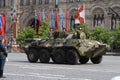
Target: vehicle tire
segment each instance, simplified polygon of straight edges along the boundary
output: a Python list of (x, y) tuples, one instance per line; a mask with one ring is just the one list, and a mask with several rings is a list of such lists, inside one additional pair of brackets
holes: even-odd
[(39, 54), (39, 58), (41, 63), (49, 63), (50, 59), (50, 54), (47, 49), (43, 49), (41, 50), (40, 50)]
[(78, 56), (75, 50), (68, 50), (66, 57), (67, 60), (65, 61), (69, 64), (72, 64), (73, 65), (78, 63)]
[(56, 49), (53, 53), (52, 55), (52, 59), (54, 63), (61, 64), (65, 62), (65, 54), (64, 50), (60, 49)]
[(79, 58), (79, 62), (82, 64), (86, 64), (89, 60), (89, 58), (84, 56), (80, 56)]
[(102, 59), (102, 55), (100, 56), (96, 56), (98, 57), (91, 58), (91, 62), (94, 64), (98, 64), (101, 63)]
[(35, 49), (30, 49), (28, 54), (27, 55), (28, 61), (32, 63), (34, 63), (38, 61), (38, 57), (37, 50)]

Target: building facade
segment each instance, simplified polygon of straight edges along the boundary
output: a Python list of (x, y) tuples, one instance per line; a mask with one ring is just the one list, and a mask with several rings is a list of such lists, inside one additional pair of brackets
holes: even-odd
[(11, 7), (15, 6), (13, 5), (15, 4), (20, 5), (20, 11), (21, 9), (23, 13), (20, 18), (20, 28), (21, 30), (25, 27), (32, 25), (32, 24), (34, 20), (34, 11), (42, 11), (44, 8), (45, 12), (45, 13), (49, 13), (53, 10), (55, 10), (56, 5), (58, 8), (63, 10), (63, 12), (68, 11), (69, 13), (69, 27), (73, 27), (74, 25), (74, 18), (76, 11), (76, 9), (80, 7), (83, 4), (85, 4), (85, 23), (88, 24), (89, 28), (92, 29), (93, 27), (100, 26), (104, 27), (106, 29), (111, 29), (111, 30), (115, 28), (116, 26), (120, 24), (120, 15), (119, 17), (120, 11), (120, 1), (118, 0), (0, 0), (0, 13), (3, 13), (3, 11), (6, 15), (6, 32), (7, 36), (10, 36), (10, 32), (11, 28), (10, 24), (11, 20)]

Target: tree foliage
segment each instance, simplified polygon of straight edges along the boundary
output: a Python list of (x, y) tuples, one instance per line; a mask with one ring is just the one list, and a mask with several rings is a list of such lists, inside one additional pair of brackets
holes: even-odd
[(34, 38), (34, 33), (35, 35), (34, 30), (33, 28), (29, 26), (30, 27), (25, 27), (19, 34), (17, 39), (20, 44), (23, 43), (26, 38)]
[(35, 37), (40, 38), (48, 38), (49, 36), (50, 30), (50, 26), (48, 22), (46, 21), (48, 20), (44, 20), (42, 23), (42, 26), (39, 27), (39, 31), (37, 36)]
[[(82, 31), (85, 32), (85, 33), (87, 37), (91, 37), (92, 39), (100, 41), (104, 43), (110, 44), (114, 43), (117, 47), (118, 46), (120, 45), (120, 26), (117, 27), (114, 31), (106, 30), (102, 27), (100, 26), (98, 26), (92, 29), (94, 30), (90, 31), (90, 29), (87, 24), (84, 24), (80, 26), (82, 26)], [(20, 44), (24, 42), (25, 39), (30, 38), (49, 38), (50, 34), (50, 27), (49, 23), (45, 20), (42, 22), (42, 26), (39, 26), (39, 30), (37, 35), (36, 35), (34, 30), (33, 28), (29, 26), (30, 27), (25, 27), (19, 34), (17, 40), (18, 40)], [(73, 34), (76, 33), (75, 28), (71, 28), (73, 29), (69, 32)]]
[(86, 35), (87, 38), (91, 37), (90, 36), (90, 29), (89, 29), (87, 24), (82, 24), (82, 30)]
[(112, 41), (111, 36), (112, 38), (112, 34), (110, 30), (106, 30), (102, 27), (100, 26), (98, 26), (94, 28), (91, 34), (92, 39), (100, 41), (104, 43), (111, 44)]
[[(77, 25), (77, 29), (79, 29), (81, 27), (83, 32), (85, 33), (88, 39), (90, 37), (90, 29), (89, 29), (87, 24), (81, 24), (81, 25)], [(73, 26), (70, 32), (71, 34), (75, 34), (76, 33), (76, 29), (75, 29), (76, 27), (74, 28)], [(82, 26), (82, 27), (81, 26)]]
[(42, 26), (39, 26), (39, 29), (38, 34), (36, 34), (34, 28), (30, 27), (32, 26), (26, 27), (25, 27), (19, 34), (17, 39), (20, 44), (21, 44), (26, 40), (24, 39), (31, 38), (48, 38), (49, 36), (50, 27), (49, 23), (45, 20), (42, 22)]
[(117, 26), (115, 30), (113, 32), (113, 42), (115, 46), (120, 46), (120, 25), (118, 26)]

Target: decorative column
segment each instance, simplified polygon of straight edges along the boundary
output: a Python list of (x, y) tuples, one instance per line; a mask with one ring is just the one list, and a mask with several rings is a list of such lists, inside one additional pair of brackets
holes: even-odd
[(105, 19), (104, 17), (105, 21), (105, 29), (111, 29), (111, 15), (105, 15)]
[(91, 15), (86, 15), (85, 22), (85, 24), (86, 22), (88, 26), (89, 24), (88, 28), (91, 29), (93, 28), (93, 16)]

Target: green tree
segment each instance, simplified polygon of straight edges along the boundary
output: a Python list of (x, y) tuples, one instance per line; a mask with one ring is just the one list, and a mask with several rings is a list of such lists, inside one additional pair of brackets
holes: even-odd
[(38, 35), (35, 36), (38, 38), (48, 38), (50, 34), (50, 26), (47, 20), (45, 20), (42, 22), (42, 26), (39, 27), (39, 30)]
[(92, 34), (91, 32), (92, 39), (100, 41), (104, 43), (111, 44), (111, 40), (112, 34), (110, 30), (106, 30), (102, 27), (100, 26), (98, 26), (94, 28)]
[(118, 26), (117, 26), (115, 30), (113, 32), (113, 42), (115, 46), (120, 46), (120, 25)]
[(90, 36), (90, 32), (91, 34), (90, 30), (91, 29), (89, 29), (87, 24), (82, 24), (82, 30), (86, 35), (87, 38), (91, 37)]
[(19, 34), (17, 39), (20, 44), (22, 44), (26, 38), (34, 38), (34, 29), (33, 28), (29, 26), (30, 27), (25, 27)]
[(83, 25), (79, 24), (81, 25), (76, 25), (78, 26), (74, 28), (73, 26), (70, 32), (71, 34), (75, 34), (76, 33), (76, 29), (75, 28), (79, 29), (82, 25), (82, 30), (86, 35), (88, 39), (90, 36), (90, 29), (89, 29), (87, 24), (81, 24)]
[(48, 38), (49, 36), (50, 31), (50, 27), (49, 23), (45, 20), (42, 22), (42, 26), (39, 26), (39, 30), (38, 34), (35, 34), (34, 28), (30, 27), (32, 26), (26, 27), (25, 27), (19, 34), (17, 39), (20, 44), (24, 43), (25, 39), (30, 38)]

